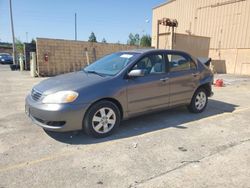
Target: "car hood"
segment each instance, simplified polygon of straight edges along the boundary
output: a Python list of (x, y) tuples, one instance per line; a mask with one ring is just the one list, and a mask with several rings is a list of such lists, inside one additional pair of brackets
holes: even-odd
[(34, 88), (45, 95), (46, 95), (60, 91), (67, 90), (71, 90), (76, 91), (85, 87), (99, 83), (108, 79), (110, 78), (108, 77), (103, 77), (99, 75), (88, 73), (83, 72), (85, 71), (80, 71), (78, 72), (70, 73), (50, 78), (45, 80), (41, 82), (37, 85)]

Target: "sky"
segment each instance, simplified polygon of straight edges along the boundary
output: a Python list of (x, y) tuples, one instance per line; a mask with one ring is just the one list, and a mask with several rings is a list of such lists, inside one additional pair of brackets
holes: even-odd
[[(74, 20), (75, 13), (77, 13), (77, 23), (78, 27), (77, 31), (78, 35), (78, 40), (87, 41), (92, 30), (96, 34), (97, 40), (100, 41), (104, 38), (111, 43), (115, 43), (119, 41), (121, 43), (127, 43), (129, 33), (151, 34), (152, 16), (152, 8), (162, 3), (166, 2), (166, 0), (66, 0), (12, 0), (13, 13), (15, 34), (16, 38), (24, 42), (30, 42), (32, 38), (50, 38), (74, 40), (75, 37)], [(9, 11), (9, 0), (0, 0), (0, 42), (12, 42)]]

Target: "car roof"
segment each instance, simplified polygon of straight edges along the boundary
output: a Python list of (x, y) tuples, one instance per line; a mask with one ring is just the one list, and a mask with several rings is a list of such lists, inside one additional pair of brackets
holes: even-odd
[(6, 55), (10, 56), (10, 54), (6, 53), (0, 53), (0, 55)]
[(167, 49), (169, 50), (161, 49), (146, 48), (144, 49), (136, 49), (124, 51), (121, 52), (128, 53), (137, 53), (142, 54), (146, 53), (159, 52), (170, 52), (168, 53), (175, 52), (188, 54), (186, 52), (177, 50), (171, 50)]

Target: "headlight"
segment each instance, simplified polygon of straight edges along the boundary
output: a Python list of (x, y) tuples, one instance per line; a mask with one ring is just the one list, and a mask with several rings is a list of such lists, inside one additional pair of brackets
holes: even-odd
[(70, 103), (76, 100), (78, 96), (78, 93), (74, 91), (59, 91), (61, 92), (57, 92), (46, 96), (45, 97), (42, 101), (43, 103), (48, 104), (55, 104)]

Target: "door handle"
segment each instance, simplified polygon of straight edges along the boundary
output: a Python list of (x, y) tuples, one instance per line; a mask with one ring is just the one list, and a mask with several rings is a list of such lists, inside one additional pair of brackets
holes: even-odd
[(163, 78), (161, 79), (160, 80), (160, 81), (165, 82), (170, 78)]

